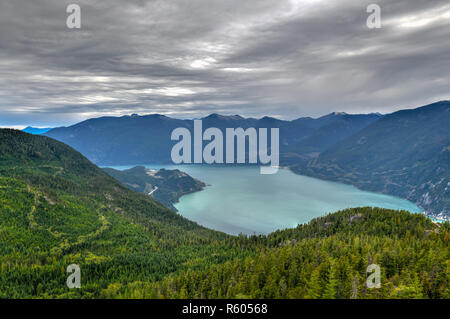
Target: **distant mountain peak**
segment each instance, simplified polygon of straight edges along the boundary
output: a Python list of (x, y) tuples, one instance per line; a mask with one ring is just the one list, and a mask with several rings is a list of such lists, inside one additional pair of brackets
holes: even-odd
[(261, 120), (269, 120), (273, 121), (274, 120), (279, 120), (273, 117), (267, 116), (263, 116), (265, 117), (261, 118)]
[(134, 113), (130, 115), (126, 115), (122, 117), (127, 118), (168, 118), (168, 117), (162, 114), (156, 113), (150, 114), (140, 115), (136, 113)]
[(39, 128), (28, 126), (21, 131), (31, 134), (38, 135), (43, 134), (52, 129), (50, 128)]
[(423, 107), (439, 107), (443, 106), (448, 107), (450, 104), (450, 100), (443, 100), (433, 103), (430, 104)]
[(242, 116), (238, 115), (222, 115), (217, 113), (213, 113), (204, 118), (205, 119), (225, 119), (236, 120), (240, 120), (245, 119)]

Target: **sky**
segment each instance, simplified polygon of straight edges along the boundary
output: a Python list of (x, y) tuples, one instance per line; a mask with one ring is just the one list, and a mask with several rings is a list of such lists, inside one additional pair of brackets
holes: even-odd
[[(238, 114), (248, 117), (272, 116), (284, 119), (293, 119), (304, 116), (316, 117), (335, 111), (351, 113), (389, 113), (400, 109), (413, 108), (437, 101), (450, 99), (450, 4), (448, 0), (244, 0), (105, 0), (101, 1), (73, 0), (1, 0), (0, 5), (0, 126), (18, 127), (30, 125), (39, 127), (69, 125), (92, 117), (158, 113), (180, 118), (197, 118), (211, 113)], [(65, 10), (71, 2), (81, 7), (81, 29), (69, 29), (65, 23), (69, 14)], [(381, 28), (370, 29), (367, 25), (367, 6), (373, 2), (381, 8)]]

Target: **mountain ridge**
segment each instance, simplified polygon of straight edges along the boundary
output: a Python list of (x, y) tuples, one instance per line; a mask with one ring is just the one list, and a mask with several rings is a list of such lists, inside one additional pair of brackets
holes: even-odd
[(302, 174), (352, 184), (362, 189), (390, 194), (411, 200), (424, 209), (432, 216), (445, 219), (450, 217), (450, 208), (448, 183), (450, 183), (450, 153), (447, 148), (450, 144), (450, 101), (442, 101), (414, 109), (397, 111), (384, 117), (334, 145), (320, 154), (317, 158), (292, 166), (293, 171)]
[[(186, 119), (177, 119), (157, 114), (150, 114), (141, 116), (101, 117), (86, 120), (68, 127), (55, 128), (44, 134), (70, 145), (81, 152), (96, 164), (103, 165), (133, 165), (144, 162), (166, 164), (171, 162), (170, 151), (175, 142), (170, 139), (171, 132), (176, 128), (181, 127), (186, 128), (192, 132), (194, 120)], [(302, 118), (290, 121), (281, 120), (271, 117), (263, 117), (259, 119), (242, 117), (238, 115), (225, 116), (214, 113), (201, 119), (203, 123), (203, 128), (216, 127), (220, 129), (241, 127), (245, 129), (252, 127), (259, 128), (278, 127), (280, 131), (280, 151), (290, 153), (292, 146), (309, 136), (324, 125), (329, 124), (344, 117), (354, 119), (350, 126), (355, 125), (361, 121), (368, 123), (380, 116), (371, 114), (354, 115), (348, 114), (326, 115), (317, 119), (307, 118)], [(339, 140), (346, 135), (334, 137)]]

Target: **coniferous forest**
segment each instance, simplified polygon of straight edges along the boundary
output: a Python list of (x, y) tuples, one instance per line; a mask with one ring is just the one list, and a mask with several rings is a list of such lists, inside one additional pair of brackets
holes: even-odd
[[(436, 224), (421, 214), (367, 207), (349, 209), (318, 218), (292, 229), (280, 230), (265, 236), (232, 236), (205, 228), (184, 218), (146, 195), (132, 191), (115, 180), (76, 151), (64, 144), (43, 136), (35, 136), (14, 130), (0, 129), (0, 298), (327, 298), (450, 298), (449, 281), (450, 268), (449, 247), (449, 223)], [(81, 271), (81, 289), (69, 289), (66, 284), (68, 274), (66, 270), (70, 264), (79, 264)], [(381, 288), (367, 288), (367, 266), (377, 264), (381, 270)]]

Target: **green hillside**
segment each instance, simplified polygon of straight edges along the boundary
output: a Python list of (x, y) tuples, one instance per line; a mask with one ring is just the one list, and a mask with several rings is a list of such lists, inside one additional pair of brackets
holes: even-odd
[(142, 166), (137, 166), (123, 171), (110, 168), (102, 168), (105, 172), (132, 190), (146, 194), (151, 194), (152, 197), (167, 207), (176, 211), (176, 208), (172, 205), (177, 202), (181, 196), (194, 192), (202, 190), (206, 185), (206, 184), (177, 169), (173, 170), (162, 169), (158, 170), (150, 170)]
[[(134, 280), (156, 280), (171, 272), (187, 266), (194, 267), (217, 262), (228, 257), (228, 252), (215, 246), (228, 237), (224, 234), (208, 230), (181, 217), (145, 195), (131, 191), (109, 176), (70, 147), (46, 137), (29, 135), (18, 131), (1, 129), (0, 137), (0, 297), (62, 296), (67, 297), (81, 294), (86, 297), (98, 297), (100, 292), (112, 283)], [(65, 268), (72, 263), (79, 264), (82, 269), (85, 287), (82, 291), (69, 291), (65, 285), (66, 277)]]
[[(1, 129), (0, 134), (0, 298), (191, 298), (244, 297), (271, 298), (449, 298), (449, 272), (450, 266), (448, 244), (449, 224), (436, 225), (422, 215), (380, 209), (356, 208), (329, 215), (293, 229), (278, 231), (267, 236), (235, 237), (207, 229), (187, 220), (145, 195), (129, 190), (68, 146), (43, 136), (34, 136), (18, 131)], [(364, 286), (367, 265), (377, 263), (382, 269), (382, 288), (370, 290)], [(68, 289), (66, 267), (71, 264), (78, 264), (81, 268), (82, 289)]]
[[(286, 230), (273, 233), (266, 237), (260, 237), (241, 245), (254, 245), (260, 247), (260, 253), (256, 256), (216, 265), (206, 270), (187, 270), (176, 276), (170, 276), (157, 284), (143, 285), (134, 284), (124, 288), (121, 297), (128, 297), (133, 291), (146, 290), (159, 297), (182, 298), (321, 298), (329, 299), (340, 298), (348, 299), (359, 298), (449, 298), (450, 263), (448, 247), (449, 223), (438, 227), (419, 214), (413, 215), (407, 212), (391, 211), (383, 209), (359, 208), (342, 211), (312, 220), (309, 224)], [(368, 264), (378, 264), (381, 269), (381, 289), (367, 289), (366, 284), (366, 272)]]

